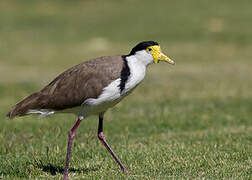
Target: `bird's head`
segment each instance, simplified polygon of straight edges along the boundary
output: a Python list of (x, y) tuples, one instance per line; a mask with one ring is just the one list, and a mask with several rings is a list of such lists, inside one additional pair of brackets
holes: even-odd
[(152, 63), (154, 62), (156, 64), (160, 62), (160, 61), (164, 61), (173, 65), (175, 64), (175, 62), (169, 58), (164, 54), (161, 51), (161, 49), (158, 43), (153, 41), (143, 41), (136, 45), (131, 51), (129, 55), (134, 55), (140, 58), (149, 60), (152, 61), (148, 63)]

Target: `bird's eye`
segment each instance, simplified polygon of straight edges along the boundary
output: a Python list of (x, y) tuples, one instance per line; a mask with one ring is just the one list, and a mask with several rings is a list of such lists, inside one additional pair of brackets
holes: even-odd
[(152, 51), (152, 49), (150, 48), (148, 48), (148, 51)]

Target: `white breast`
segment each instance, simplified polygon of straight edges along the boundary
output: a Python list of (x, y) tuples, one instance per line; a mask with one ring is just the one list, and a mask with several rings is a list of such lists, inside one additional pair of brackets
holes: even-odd
[(134, 56), (131, 56), (127, 58), (128, 64), (130, 71), (130, 75), (125, 85), (125, 88), (122, 93), (123, 94), (130, 92), (132, 90), (144, 79), (146, 71), (146, 66)]
[(126, 57), (130, 71), (130, 75), (127, 80), (125, 85), (125, 89), (121, 92), (120, 87), (121, 78), (119, 78), (113, 81), (107, 86), (104, 88), (102, 93), (98, 98), (94, 99), (95, 98), (90, 98), (84, 101), (82, 110), (81, 115), (85, 117), (92, 114), (96, 114), (107, 110), (108, 108), (112, 107), (119, 102), (126, 96), (144, 79), (146, 70), (146, 66), (134, 56), (129, 56), (131, 57)]

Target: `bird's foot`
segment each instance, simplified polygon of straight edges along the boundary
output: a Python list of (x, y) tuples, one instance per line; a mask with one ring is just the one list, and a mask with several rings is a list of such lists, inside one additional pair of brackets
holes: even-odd
[(122, 168), (122, 172), (124, 173), (128, 173), (126, 174), (130, 173), (126, 168)]
[(64, 180), (69, 180), (68, 175), (66, 174), (64, 174)]

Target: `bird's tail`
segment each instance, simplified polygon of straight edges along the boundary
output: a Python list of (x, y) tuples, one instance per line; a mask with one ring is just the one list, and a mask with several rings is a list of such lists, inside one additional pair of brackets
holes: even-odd
[(32, 94), (29, 96), (25, 98), (25, 99), (18, 103), (13, 107), (12, 108), (8, 113), (7, 116), (8, 117), (11, 119), (12, 119), (17, 116), (20, 116), (25, 115), (28, 110), (33, 109), (37, 109), (40, 103), (39, 101), (41, 94), (40, 92), (35, 92), (37, 93)]

